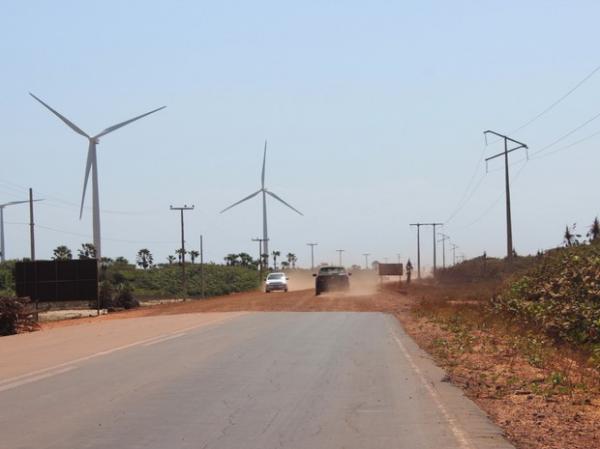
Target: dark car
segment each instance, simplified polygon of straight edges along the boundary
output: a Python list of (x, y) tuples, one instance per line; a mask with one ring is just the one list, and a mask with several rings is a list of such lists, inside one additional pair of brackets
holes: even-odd
[(315, 284), (315, 292), (317, 296), (324, 292), (333, 291), (347, 291), (349, 288), (349, 278), (350, 274), (343, 267), (329, 266), (320, 268), (318, 274), (312, 274), (316, 277)]

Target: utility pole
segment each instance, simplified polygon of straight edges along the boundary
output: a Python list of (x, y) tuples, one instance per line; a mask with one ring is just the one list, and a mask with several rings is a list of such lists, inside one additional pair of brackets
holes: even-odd
[(421, 279), (420, 272), (420, 226), (432, 226), (433, 230), (433, 275), (435, 278), (436, 268), (436, 249), (437, 245), (436, 238), (436, 226), (443, 226), (443, 223), (414, 223), (409, 226), (417, 226), (417, 241), (418, 255), (417, 259), (418, 271), (418, 279)]
[(186, 204), (182, 207), (174, 207), (171, 205), (169, 210), (175, 210), (180, 211), (181, 229), (181, 255), (182, 277), (182, 292), (183, 300), (186, 301), (187, 291), (187, 285), (185, 267), (185, 244), (184, 221), (184, 211), (193, 210), (194, 208), (194, 204), (189, 208)]
[(368, 253), (364, 253), (363, 255), (365, 258), (365, 270), (368, 270), (368, 257), (372, 254)]
[(314, 242), (310, 243), (307, 243), (307, 245), (311, 247), (311, 270), (314, 270), (314, 247), (318, 245), (318, 243)]
[(450, 237), (447, 235), (442, 233), (438, 233), (438, 235), (442, 237), (438, 242), (441, 242), (443, 247), (443, 268), (446, 268), (445, 256), (446, 252), (445, 247), (445, 242), (446, 240), (450, 240)]
[(251, 240), (254, 242), (258, 242), (259, 246), (259, 257), (258, 262), (259, 260), (259, 281), (262, 281), (264, 260), (262, 252), (264, 239), (258, 238), (252, 238)]
[[(510, 198), (510, 190), (509, 171), (508, 154), (516, 150), (523, 148), (527, 153), (528, 146), (523, 143), (506, 136), (487, 129), (484, 133), (487, 140), (487, 133), (492, 134), (503, 139), (504, 141), (504, 151), (495, 155), (485, 159), (486, 163), (486, 171), (487, 167), (488, 161), (494, 159), (503, 155), (505, 163), (505, 179), (506, 201), (506, 211), (507, 233), (507, 259), (510, 263), (513, 257), (514, 245), (513, 247), (512, 232), (511, 205)], [(508, 143), (509, 141), (517, 146), (510, 149), (508, 147)]]
[(460, 247), (459, 246), (454, 244), (452, 244), (453, 261), (453, 265), (456, 265), (456, 249)]
[(415, 224), (410, 224), (410, 226), (416, 226), (417, 230), (417, 273), (418, 279), (421, 279), (420, 257), (420, 227), (424, 224), (418, 223), (413, 223)]
[(428, 225), (431, 225), (433, 229), (433, 276), (435, 277), (437, 269), (436, 260), (437, 241), (436, 238), (436, 226), (443, 226), (443, 224), (441, 223), (431, 223)]
[(34, 222), (33, 199), (32, 188), (29, 188), (29, 198), (30, 220), (30, 235), (31, 257), (31, 261), (35, 261), (35, 245)]
[(201, 288), (201, 296), (204, 300), (205, 296), (205, 291), (204, 270), (204, 262), (203, 241), (203, 235), (200, 235), (200, 266)]
[(340, 267), (343, 266), (342, 263), (342, 253), (346, 250), (341, 249), (337, 249), (339, 250), (335, 250), (338, 252), (339, 258), (339, 265)]
[(401, 263), (401, 254), (399, 253), (397, 253), (398, 263)]
[(6, 258), (5, 246), (4, 225), (4, 208), (15, 205), (29, 203), (33, 202), (42, 201), (42, 199), (37, 199), (33, 200), (29, 200), (15, 201), (5, 203), (0, 205), (0, 262), (5, 262)]

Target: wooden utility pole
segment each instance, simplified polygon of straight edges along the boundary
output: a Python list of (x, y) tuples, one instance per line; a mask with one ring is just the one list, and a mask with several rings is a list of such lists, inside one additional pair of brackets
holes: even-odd
[(437, 245), (436, 238), (436, 226), (443, 226), (443, 223), (414, 223), (409, 226), (417, 226), (417, 247), (418, 253), (417, 257), (418, 279), (421, 279), (420, 270), (420, 226), (432, 226), (433, 230), (433, 274), (435, 277), (436, 267), (436, 249)]
[(29, 188), (29, 197), (30, 219), (30, 241), (31, 251), (30, 249), (31, 255), (31, 261), (35, 261), (35, 241), (34, 224), (33, 195), (32, 188)]
[(459, 248), (458, 245), (452, 244), (453, 260), (453, 265), (456, 265), (456, 249)]
[(262, 282), (264, 265), (264, 258), (262, 253), (263, 247), (263, 242), (266, 240), (259, 238), (252, 238), (251, 240), (255, 242), (258, 242), (259, 246), (259, 260), (258, 258), (259, 264), (259, 282)]
[(416, 226), (417, 230), (417, 276), (420, 281), (421, 277), (420, 258), (420, 227), (423, 225), (420, 223), (413, 223), (415, 224), (410, 224), (410, 226)]
[(185, 268), (185, 244), (184, 221), (184, 211), (193, 210), (195, 205), (189, 206), (185, 205), (181, 207), (174, 207), (171, 205), (169, 210), (175, 210), (180, 211), (181, 229), (181, 255), (182, 277), (182, 292), (183, 300), (185, 301), (187, 297), (187, 284)]
[(346, 251), (343, 249), (337, 249), (338, 254), (339, 266), (342, 267), (342, 253)]
[[(487, 139), (487, 134), (492, 134), (503, 139), (504, 143), (504, 151), (495, 155), (485, 159), (486, 163), (486, 171), (487, 167), (488, 161), (504, 155), (505, 167), (505, 180), (506, 202), (507, 241), (507, 259), (510, 263), (513, 257), (514, 245), (513, 247), (512, 228), (511, 209), (510, 188), (508, 154), (518, 149), (524, 148), (526, 150), (528, 149), (528, 145), (501, 134), (488, 130), (483, 133)], [(508, 143), (509, 141), (517, 146), (510, 149), (508, 147)]]
[(205, 289), (204, 270), (204, 262), (203, 241), (203, 235), (200, 235), (200, 266), (201, 288), (201, 297), (205, 299)]
[(365, 258), (365, 270), (368, 270), (369, 266), (368, 268), (368, 257), (372, 254), (368, 253), (364, 253), (363, 255)]
[(442, 237), (442, 238), (438, 241), (442, 243), (443, 251), (443, 268), (446, 268), (445, 257), (446, 252), (445, 249), (445, 241), (450, 239), (451, 238), (447, 235), (442, 233), (438, 233), (438, 235)]
[(311, 270), (314, 270), (314, 247), (318, 245), (318, 243), (314, 242), (312, 243), (307, 243), (307, 245), (311, 247)]

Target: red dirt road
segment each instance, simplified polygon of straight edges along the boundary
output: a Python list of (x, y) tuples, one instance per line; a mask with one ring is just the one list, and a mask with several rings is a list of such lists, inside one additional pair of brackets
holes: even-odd
[(127, 318), (194, 313), (218, 312), (257, 311), (295, 311), (299, 312), (316, 311), (378, 311), (392, 313), (405, 312), (409, 310), (409, 298), (394, 292), (382, 291), (377, 293), (373, 287), (369, 293), (366, 289), (362, 289), (355, 294), (324, 294), (317, 297), (312, 289), (279, 293), (247, 292), (200, 300), (189, 300), (185, 302), (163, 304), (115, 313), (99, 317), (68, 320), (44, 323), (42, 329), (82, 324), (90, 322)]

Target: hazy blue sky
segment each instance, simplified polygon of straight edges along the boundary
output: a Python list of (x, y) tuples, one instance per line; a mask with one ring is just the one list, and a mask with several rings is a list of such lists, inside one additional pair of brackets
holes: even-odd
[[(297, 253), (301, 266), (309, 263), (308, 241), (318, 241), (317, 261), (336, 261), (338, 247), (346, 250), (344, 262), (362, 264), (364, 251), (375, 259), (416, 256), (415, 233), (407, 224), (416, 221), (447, 221), (457, 207), (471, 179), (478, 189), (443, 229), (469, 258), (477, 254), (504, 255), (505, 231), (502, 160), (492, 162), (487, 176), (480, 158), (501, 150), (498, 145), (484, 147), (483, 129), (509, 133), (546, 108), (600, 64), (598, 53), (600, 5), (597, 1), (538, 1), (519, 1), (401, 1), (203, 2), (195, 1), (3, 2), (0, 18), (1, 94), (0, 111), (0, 203), (24, 198), (29, 185), (46, 200), (36, 206), (38, 255), (47, 258), (59, 243), (75, 248), (91, 238), (91, 209), (77, 218), (88, 144), (26, 94), (30, 90), (90, 133), (164, 104), (169, 108), (103, 138), (98, 148), (104, 255), (134, 257), (139, 248), (148, 247), (161, 262), (179, 246), (179, 218), (168, 205), (195, 204), (196, 210), (186, 215), (188, 247), (198, 248), (198, 235), (205, 234), (207, 258), (220, 262), (227, 252), (258, 252), (251, 238), (261, 234), (260, 200), (256, 198), (224, 214), (218, 211), (258, 189), (263, 141), (268, 138), (267, 186), (306, 214), (302, 218), (274, 201), (269, 202), (271, 249)], [(514, 242), (519, 254), (560, 244), (565, 225), (576, 222), (583, 233), (600, 210), (596, 178), (600, 161), (600, 136), (563, 151), (522, 163), (523, 151), (512, 154)], [(549, 113), (512, 136), (527, 143), (533, 154), (600, 112), (600, 71)], [(5, 209), (8, 258), (28, 256), (27, 207)], [(598, 119), (537, 156), (541, 156), (600, 130)], [(431, 231), (423, 230), (424, 264), (431, 262)]]

